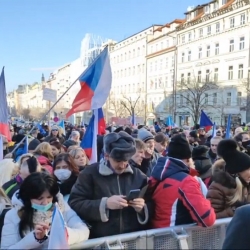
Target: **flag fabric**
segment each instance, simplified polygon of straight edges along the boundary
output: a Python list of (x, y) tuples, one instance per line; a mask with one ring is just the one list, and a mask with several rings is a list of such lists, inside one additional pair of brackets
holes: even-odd
[(172, 116), (168, 116), (166, 123), (168, 127), (172, 128), (173, 127), (177, 127), (177, 126), (173, 121)]
[(9, 127), (8, 110), (7, 100), (6, 91), (5, 80), (4, 71), (4, 67), (3, 67), (0, 78), (0, 102), (1, 100), (0, 109), (0, 134), (4, 135), (8, 140), (9, 141), (11, 141), (11, 136)]
[(64, 120), (63, 120), (57, 125), (62, 128), (64, 136), (65, 134), (66, 136), (65, 127)]
[(39, 131), (42, 135), (46, 135), (46, 132), (38, 122), (37, 127)]
[(227, 123), (226, 134), (225, 139), (229, 139), (230, 137), (231, 123), (231, 114), (229, 114)]
[(200, 122), (200, 127), (204, 127), (206, 132), (207, 132), (213, 127), (213, 123), (212, 122), (204, 111), (202, 109), (201, 113)]
[(94, 163), (97, 162), (97, 135), (104, 135), (105, 133), (105, 129), (106, 125), (103, 114), (102, 107), (98, 109), (94, 110), (90, 121), (83, 138), (80, 145), (84, 150), (90, 161), (90, 163)]
[(106, 47), (97, 58), (94, 62), (79, 78), (81, 88), (74, 100), (72, 104), (72, 108), (70, 110), (66, 115), (67, 118), (73, 114), (78, 112), (97, 109), (103, 106), (107, 99), (110, 92), (111, 86), (112, 76), (110, 63), (108, 51), (108, 47)]
[(0, 134), (0, 160), (3, 160), (3, 138)]
[(136, 120), (135, 113), (133, 113), (131, 117), (131, 122), (132, 126), (136, 126)]
[(216, 124), (214, 123), (213, 125), (212, 138), (216, 137)]
[(65, 249), (69, 250), (68, 238), (68, 234), (65, 222), (62, 214), (57, 203), (56, 202), (52, 217), (52, 222), (50, 231), (50, 235), (49, 240), (48, 249)]

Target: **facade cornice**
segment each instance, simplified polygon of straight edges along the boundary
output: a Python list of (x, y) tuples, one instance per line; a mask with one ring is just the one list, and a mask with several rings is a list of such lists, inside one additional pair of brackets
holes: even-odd
[(175, 51), (176, 47), (177, 46), (171, 46), (171, 47), (158, 51), (153, 53), (146, 56), (147, 59), (152, 58), (156, 56), (158, 56), (164, 54), (168, 52)]
[(223, 7), (209, 14), (206, 14), (202, 16), (202, 17), (192, 21), (179, 25), (176, 29), (177, 32), (196, 25), (202, 23), (219, 16), (223, 15), (232, 11), (243, 7), (250, 4), (250, 0), (240, 0), (242, 1), (237, 1), (228, 6), (224, 8)]

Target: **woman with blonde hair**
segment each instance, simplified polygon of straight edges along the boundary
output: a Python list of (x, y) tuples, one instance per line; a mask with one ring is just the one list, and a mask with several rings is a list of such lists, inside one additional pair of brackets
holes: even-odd
[(89, 166), (89, 160), (85, 152), (82, 148), (79, 147), (77, 148), (72, 149), (69, 153), (73, 158), (75, 163), (78, 167), (81, 172), (88, 164)]
[(33, 153), (34, 155), (37, 159), (43, 168), (45, 168), (48, 172), (52, 174), (53, 172), (52, 161), (53, 163), (54, 157), (52, 151), (52, 149), (49, 143), (47, 142), (41, 142), (43, 143), (39, 144)]
[(250, 203), (250, 157), (246, 154), (238, 151), (237, 147), (237, 143), (233, 140), (229, 139), (221, 140), (217, 148), (218, 155), (223, 158), (216, 161), (212, 167), (212, 179), (213, 181), (209, 187), (207, 197), (211, 202), (211, 204), (215, 211), (217, 219), (222, 218), (231, 217), (234, 215), (235, 209), (243, 205)]
[(1, 187), (7, 182), (11, 180), (18, 172), (18, 164), (14, 163), (12, 159), (4, 159), (0, 161), (0, 187)]

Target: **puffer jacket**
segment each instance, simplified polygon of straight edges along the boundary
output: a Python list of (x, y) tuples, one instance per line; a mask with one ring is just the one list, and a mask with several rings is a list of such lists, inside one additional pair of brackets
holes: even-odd
[(148, 193), (152, 193), (152, 197), (155, 207), (155, 213), (152, 219), (152, 228), (161, 228), (192, 223), (196, 222), (201, 226), (206, 227), (211, 226), (214, 224), (216, 216), (214, 210), (211, 206), (210, 201), (206, 200), (201, 190), (201, 186), (198, 180), (192, 175), (198, 173), (193, 169), (191, 169), (180, 160), (170, 157), (167, 158), (163, 157), (158, 159), (157, 165), (153, 168), (152, 176), (149, 181), (149, 189)]
[(69, 199), (69, 204), (82, 220), (86, 221), (91, 226), (90, 233), (90, 238), (94, 238), (132, 232), (144, 229), (145, 225), (148, 220), (148, 214), (147, 205), (145, 205), (142, 214), (137, 214), (131, 206), (118, 210), (108, 210), (106, 207), (106, 203), (108, 198), (114, 195), (122, 195), (127, 196), (132, 189), (141, 189), (147, 185), (147, 177), (140, 170), (129, 165), (123, 174), (118, 175), (112, 171), (107, 162), (103, 160), (100, 161), (102, 162), (93, 164), (81, 171), (75, 185), (73, 187)]
[(245, 184), (241, 181), (243, 186), (243, 196), (241, 201), (238, 201), (233, 204), (229, 205), (230, 202), (236, 193), (236, 182), (235, 177), (224, 171), (225, 165), (225, 160), (219, 159), (214, 164), (212, 168), (212, 179), (213, 181), (209, 187), (207, 195), (207, 199), (209, 199), (216, 213), (216, 218), (218, 219), (222, 218), (233, 217), (235, 209), (250, 202), (250, 187)]
[(41, 155), (35, 155), (35, 156), (42, 167), (43, 168), (47, 170), (50, 174), (53, 174), (53, 169), (51, 161), (46, 157)]

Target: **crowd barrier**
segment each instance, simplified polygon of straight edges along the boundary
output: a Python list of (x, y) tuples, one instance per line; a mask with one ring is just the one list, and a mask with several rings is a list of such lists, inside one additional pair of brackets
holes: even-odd
[(160, 249), (178, 249), (182, 250), (187, 249), (221, 249), (223, 242), (225, 238), (226, 229), (228, 225), (232, 218), (223, 219), (217, 220), (213, 227), (205, 228), (199, 227), (193, 224), (159, 229), (154, 229), (118, 235), (111, 236), (88, 240), (82, 243), (77, 244), (72, 246), (72, 249)]

